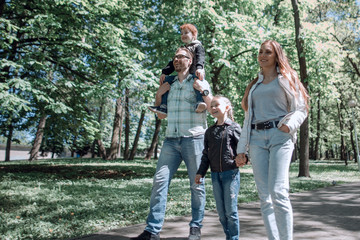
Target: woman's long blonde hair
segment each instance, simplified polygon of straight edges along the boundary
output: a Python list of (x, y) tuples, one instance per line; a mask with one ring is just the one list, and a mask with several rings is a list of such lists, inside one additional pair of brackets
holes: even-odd
[[(269, 43), (273, 48), (275, 52), (276, 56), (276, 62), (280, 72), (284, 78), (285, 77), (289, 82), (290, 86), (296, 94), (296, 86), (298, 86), (301, 93), (305, 101), (307, 109), (309, 108), (308, 102), (309, 98), (307, 91), (299, 79), (297, 72), (292, 68), (287, 57), (286, 56), (281, 46), (277, 41), (273, 40), (265, 40), (261, 45), (261, 47), (265, 44)], [(249, 85), (247, 87), (241, 103), (242, 107), (245, 111), (248, 111), (248, 98), (249, 92), (252, 86), (258, 81), (258, 77), (255, 78), (255, 79), (251, 81)]]

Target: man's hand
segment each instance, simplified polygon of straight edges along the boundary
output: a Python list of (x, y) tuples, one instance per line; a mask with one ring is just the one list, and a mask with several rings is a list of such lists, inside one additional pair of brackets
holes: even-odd
[(236, 156), (235, 160), (236, 162), (236, 166), (239, 167), (243, 167), (246, 163), (246, 157), (244, 153), (240, 153)]
[(159, 83), (161, 84), (159, 85), (162, 85), (165, 79), (166, 75), (165, 74), (161, 74)]
[(195, 89), (201, 92), (202, 93), (205, 89), (205, 88), (202, 83), (202, 81), (196, 78), (195, 77), (193, 85), (194, 89)]
[(204, 80), (205, 74), (205, 73), (204, 69), (197, 69), (195, 73), (195, 74), (199, 79), (200, 80)]

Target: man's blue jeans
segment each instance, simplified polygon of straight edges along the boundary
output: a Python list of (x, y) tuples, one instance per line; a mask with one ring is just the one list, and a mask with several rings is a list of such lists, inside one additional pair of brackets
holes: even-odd
[(235, 169), (222, 172), (211, 172), (213, 188), (214, 197), (216, 202), (216, 207), (219, 217), (219, 219), (223, 227), (226, 236), (226, 240), (239, 240), (239, 222), (237, 202), (238, 195), (240, 187), (240, 176), (239, 169)]
[(290, 134), (283, 132), (276, 128), (262, 130), (252, 130), (251, 135), (249, 149), (254, 176), (261, 204), (261, 211), (268, 237), (271, 240), (292, 240), (293, 236), (293, 217), (292, 208), (289, 197), (289, 168), (294, 147)]
[(145, 230), (151, 233), (156, 234), (160, 232), (162, 228), (164, 220), (167, 200), (168, 188), (172, 178), (177, 171), (183, 159), (187, 168), (188, 175), (190, 182), (191, 197), (192, 219), (190, 223), (190, 227), (202, 227), (202, 221), (204, 216), (205, 200), (205, 188), (204, 183), (200, 184), (195, 184), (195, 176), (201, 161), (204, 140), (204, 136), (191, 137), (166, 138), (161, 151), (153, 181), (153, 185), (150, 203), (150, 211), (147, 220), (147, 225)]

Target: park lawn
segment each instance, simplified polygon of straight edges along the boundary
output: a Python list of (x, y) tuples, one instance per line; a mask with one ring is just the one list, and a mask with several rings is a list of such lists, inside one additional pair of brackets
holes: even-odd
[[(32, 162), (24, 161), (0, 162), (0, 239), (67, 239), (102, 231), (145, 222), (147, 216), (153, 176), (156, 164), (156, 160), (146, 161), (139, 159), (131, 161), (118, 160), (114, 161), (106, 161), (99, 159), (59, 159), (55, 160), (44, 160)], [(336, 184), (359, 181), (360, 175), (357, 164), (352, 163), (345, 167), (344, 162), (311, 161), (310, 166), (311, 178), (298, 178), (298, 163), (291, 164), (290, 175), (291, 192), (296, 192), (309, 190)], [(185, 166), (182, 164), (170, 187), (166, 216), (167, 218), (190, 214), (190, 194)], [(257, 201), (257, 194), (252, 173), (251, 166), (245, 166), (241, 171), (241, 188), (239, 196), (239, 203)], [(206, 209), (215, 209), (215, 203), (212, 193), (211, 181), (208, 174), (206, 188), (207, 192)]]

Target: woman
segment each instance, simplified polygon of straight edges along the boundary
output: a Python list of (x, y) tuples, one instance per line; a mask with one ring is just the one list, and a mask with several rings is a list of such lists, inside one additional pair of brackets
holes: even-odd
[(290, 240), (293, 236), (293, 223), (292, 208), (289, 197), (289, 167), (296, 138), (296, 132), (307, 116), (308, 112), (308, 94), (299, 79), (296, 71), (292, 69), (286, 56), (279, 43), (273, 40), (267, 40), (261, 44), (258, 56), (258, 60), (261, 70), (257, 77), (247, 86), (242, 102), (242, 106), (245, 111), (245, 118), (242, 133), (238, 144), (236, 161), (238, 166), (243, 166), (246, 161), (245, 153), (249, 150), (255, 180), (261, 204), (261, 210), (268, 237), (270, 239)]

